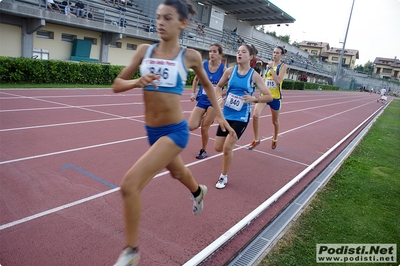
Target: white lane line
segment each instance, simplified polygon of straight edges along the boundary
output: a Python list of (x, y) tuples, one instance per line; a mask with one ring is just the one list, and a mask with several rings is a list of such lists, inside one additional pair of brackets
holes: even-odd
[[(136, 121), (138, 121), (132, 118), (142, 118), (145, 116), (143, 115), (139, 115), (141, 116), (137, 116), (123, 117), (121, 116), (117, 118), (106, 119), (94, 120), (81, 121), (66, 123), (53, 124), (45, 125), (32, 126), (28, 127), (13, 128), (5, 129), (1, 129), (0, 132), (6, 131), (21, 130), (30, 129), (41, 128), (57, 126), (71, 125), (77, 123), (84, 123), (97, 122), (108, 121), (116, 119), (126, 119)], [(301, 111), (305, 111), (310, 110), (322, 108), (330, 106), (344, 104), (352, 102), (359, 101), (359, 99), (355, 99), (357, 100), (353, 100), (347, 101), (334, 103), (326, 105), (322, 105), (318, 106), (299, 109), (291, 111), (282, 112), (280, 113), (281, 115), (288, 114)], [(269, 114), (267, 115), (260, 116), (260, 118), (262, 118), (272, 116)], [(182, 111), (185, 113), (191, 113), (192, 110), (188, 111)], [(59, 108), (71, 108), (69, 107), (56, 107)], [(216, 124), (211, 125), (215, 127)]]
[(101, 119), (95, 120), (89, 120), (83, 121), (69, 122), (56, 124), (52, 124), (33, 126), (23, 127), (17, 128), (1, 129), (0, 132), (15, 131), (21, 130), (34, 129), (50, 127), (63, 126), (69, 125), (84, 124), (88, 123), (105, 122), (119, 120), (125, 119), (142, 118), (145, 116), (143, 115), (141, 115), (139, 116), (124, 117), (116, 118)]
[[(39, 158), (55, 155), (82, 150), (104, 146), (121, 143), (124, 142), (141, 139), (146, 138), (147, 138), (147, 136), (143, 136), (143, 137), (134, 138), (112, 142), (100, 144), (89, 146), (78, 148), (66, 150), (55, 152), (44, 154), (21, 158), (4, 161), (0, 161), (0, 165), (5, 164), (22, 161)], [(370, 103), (365, 103), (365, 104), (349, 109), (321, 119), (315, 121), (289, 130), (281, 133), (277, 136), (280, 136), (292, 131), (314, 124), (333, 117), (346, 112), (359, 108)], [(292, 112), (296, 112), (300, 110), (295, 110), (297, 111), (290, 111)], [(144, 122), (142, 121), (138, 121), (142, 123)], [(243, 146), (241, 147), (247, 147), (245, 146), (247, 145)], [(306, 108), (309, 109), (311, 108)]]
[(26, 157), (9, 160), (5, 161), (1, 161), (0, 164), (1, 165), (17, 162), (40, 158), (45, 157), (73, 152), (84, 150), (101, 147), (111, 145), (118, 144), (126, 142), (138, 140), (147, 138), (147, 136), (143, 136), (141, 137), (133, 138), (111, 142), (94, 145), (77, 148), (49, 153), (37, 155)]
[(120, 189), (119, 187), (92, 196), (67, 204), (42, 212), (14, 221), (0, 226), (0, 231), (17, 225), (23, 223), (30, 221), (34, 219), (42, 217), (68, 208), (97, 198), (101, 197), (119, 190)]
[[(127, 119), (126, 117), (109, 113), (96, 110), (94, 110), (82, 107), (70, 105), (46, 100), (38, 99), (37, 99), (33, 97), (21, 96), (21, 98), (25, 98), (34, 100), (41, 101), (58, 105), (74, 108), (84, 110), (86, 111), (98, 113), (114, 117), (123, 118)], [(130, 119), (131, 120), (139, 122), (144, 122), (140, 120)], [(7, 94), (12, 95), (14, 94), (7, 93)], [(16, 96), (18, 96), (17, 94)]]
[[(132, 105), (130, 106), (134, 107), (134, 105), (143, 105), (143, 103), (141, 102), (132, 102), (128, 103), (124, 103), (106, 104), (86, 105), (78, 106), (68, 106), (48, 107), (31, 108), (21, 109), (10, 109), (0, 110), (0, 112), (4, 113), (9, 112), (19, 112), (30, 111), (28, 112), (35, 111), (49, 110), (66, 109), (71, 109), (80, 107), (81, 108), (100, 107), (119, 106)], [(63, 104), (61, 103), (56, 103), (59, 104)]]
[(381, 107), (370, 116), (362, 122), (337, 143), (328, 151), (321, 156), (282, 187), (270, 197), (262, 203), (237, 223), (227, 231), (202, 250), (183, 265), (184, 266), (195, 266), (211, 255), (240, 231), (244, 228), (252, 221), (256, 218), (272, 204), (276, 201), (293, 186), (298, 182), (309, 172), (313, 169), (323, 160), (329, 155), (361, 127), (365, 124), (377, 113), (383, 108)]
[[(90, 197), (86, 198), (67, 204), (45, 211), (40, 213), (23, 218), (6, 224), (0, 226), (0, 231), (13, 226), (47, 215), (79, 204), (83, 203), (114, 192), (120, 190), (117, 188), (105, 192), (94, 195)], [(355, 107), (330, 116), (301, 126), (281, 133), (280, 135), (282, 135), (293, 131), (325, 120), (330, 118), (350, 111), (366, 105), (366, 104), (356, 107)], [(195, 161), (187, 164), (184, 166), (189, 167), (196, 164), (201, 163), (216, 157), (224, 155), (220, 153), (213, 156), (211, 156), (200, 161)], [(155, 178), (162, 176), (170, 172), (165, 170), (164, 172), (157, 174)], [(247, 145), (243, 145), (232, 150), (234, 151), (245, 148), (247, 148)], [(202, 253), (201, 251), (199, 254), (195, 256), (195, 257)], [(258, 208), (262, 205), (259, 206)]]

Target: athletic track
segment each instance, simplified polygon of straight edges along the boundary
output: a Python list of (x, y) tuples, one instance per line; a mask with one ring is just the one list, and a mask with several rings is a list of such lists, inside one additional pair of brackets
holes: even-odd
[[(142, 93), (139, 89), (116, 95), (109, 89), (1, 89), (0, 94), (0, 260), (1, 266), (33, 265), (113, 265), (125, 243), (122, 212), (122, 200), (118, 186), (123, 175), (149, 147), (144, 128)], [(140, 235), (141, 265), (183, 265), (222, 235), (327, 151), (361, 123), (384, 106), (376, 101), (379, 95), (357, 92), (298, 91), (285, 91), (280, 118), (281, 126), (277, 150), (270, 149), (272, 127), (269, 107), (264, 110), (260, 125), (263, 141), (253, 152), (246, 149), (253, 137), (251, 122), (237, 145), (227, 187), (220, 191), (214, 187), (221, 170), (222, 155), (213, 150), (213, 140), (216, 130), (216, 124), (211, 127), (208, 148), (209, 157), (204, 160), (195, 160), (201, 144), (200, 129), (191, 133), (189, 144), (182, 154), (183, 159), (199, 183), (207, 185), (209, 189), (203, 213), (197, 217), (192, 216), (192, 203), (189, 192), (181, 184), (170, 177), (168, 172), (161, 172), (142, 192), (143, 212)], [(349, 142), (345, 142), (333, 153), (226, 244), (205, 261), (202, 265), (224, 265), (299, 193), (339, 152)], [(190, 91), (186, 90), (181, 102), (187, 119), (195, 103), (189, 101)]]

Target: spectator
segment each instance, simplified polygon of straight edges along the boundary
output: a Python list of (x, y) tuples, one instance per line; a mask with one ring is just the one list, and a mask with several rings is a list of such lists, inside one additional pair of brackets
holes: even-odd
[(87, 19), (90, 20), (94, 20), (94, 12), (93, 8), (90, 8), (90, 9), (87, 14)]
[(72, 8), (72, 2), (69, 2), (69, 6), (68, 4), (65, 8), (65, 15), (73, 17), (75, 17), (77, 16), (73, 14), (72, 11), (71, 6)]
[(56, 7), (60, 13), (62, 13), (60, 8), (58, 4), (57, 4), (52, 0), (46, 0), (47, 7), (52, 11), (54, 11), (53, 8), (54, 7)]
[(240, 45), (242, 45), (244, 41), (240, 36), (239, 36), (237, 40), (237, 43)]
[[(117, 6), (119, 6), (120, 3), (119, 0), (117, 0)], [(116, 0), (114, 0), (112, 1), (114, 6), (115, 6), (115, 2)], [(105, 0), (105, 3), (108, 4), (109, 3), (108, 0)]]
[(205, 36), (205, 30), (204, 32), (205, 25), (198, 25), (197, 30), (196, 28), (198, 35)]
[(75, 4), (76, 10), (77, 8), (76, 12), (76, 16), (78, 17), (82, 17), (83, 18), (85, 14), (84, 7), (85, 9), (85, 5), (81, 2), (83, 1), (79, 1), (79, 2)]
[[(123, 3), (125, 8), (126, 9), (127, 8), (128, 0), (121, 0), (121, 3)], [(126, 10), (125, 10), (125, 11), (126, 11)]]
[(233, 35), (237, 35), (237, 27), (233, 30), (232, 30), (231, 34)]

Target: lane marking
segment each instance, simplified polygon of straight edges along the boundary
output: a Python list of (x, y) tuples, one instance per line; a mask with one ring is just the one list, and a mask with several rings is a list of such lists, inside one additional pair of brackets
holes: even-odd
[(119, 188), (114, 188), (116, 189), (109, 190), (102, 193), (97, 194), (77, 201), (54, 208), (26, 217), (0, 226), (0, 231), (17, 225), (23, 223), (30, 221), (34, 219), (42, 217), (59, 211), (64, 210), (70, 207), (75, 206), (82, 203), (90, 201), (114, 192), (119, 190)]
[[(116, 188), (111, 190), (88, 197), (77, 201), (54, 208), (43, 212), (20, 219), (0, 226), (0, 231), (13, 226), (35, 219), (58, 211), (63, 210), (76, 205), (89, 201), (114, 192), (119, 190), (121, 188)], [(361, 107), (360, 105), (359, 107), (355, 107), (330, 116), (330, 117), (320, 119), (312, 122), (281, 133), (278, 135), (282, 135), (293, 131), (322, 121), (330, 118), (350, 111), (357, 108)], [(216, 157), (224, 155), (220, 153), (213, 156), (211, 156), (199, 161), (195, 161), (191, 163), (185, 164), (186, 168), (196, 164), (201, 163)], [(156, 178), (162, 176), (170, 172), (169, 171), (165, 171), (158, 174), (153, 178)], [(232, 150), (234, 151), (248, 147), (246, 145), (242, 145)], [(326, 156), (326, 153), (316, 160), (313, 164)], [(279, 190), (280, 191), (289, 184), (292, 180)], [(261, 206), (260, 204), (252, 213), (259, 209)], [(272, 198), (268, 198), (266, 202), (270, 200)], [(226, 232), (231, 232), (232, 228), (231, 229)], [(310, 168), (310, 164), (306, 169)], [(305, 171), (304, 169), (299, 175)], [(195, 257), (204, 251), (204, 250), (197, 255)], [(273, 196), (277, 194), (277, 191)], [(336, 146), (332, 147), (335, 148)]]
[[(32, 220), (38, 218), (54, 213), (59, 211), (64, 210), (77, 205), (96, 199), (107, 195), (116, 192), (120, 190), (120, 187), (118, 187), (113, 189), (84, 198), (70, 203), (41, 212), (21, 219), (2, 225), (0, 225), (0, 231)], [(169, 171), (165, 171), (156, 175), (155, 178), (158, 177), (168, 174), (169, 174)]]
[[(142, 139), (147, 138), (147, 136), (142, 136), (144, 137), (140, 137), (122, 140), (100, 144), (93, 145), (84, 147), (66, 150), (61, 151), (42, 154), (26, 157), (14, 159), (9, 160), (0, 162), (0, 165), (5, 164), (23, 161), (45, 157), (53, 155), (56, 155), (65, 153), (78, 151), (83, 150), (100, 147), (125, 142)], [(362, 107), (371, 103), (366, 103), (346, 110), (332, 115), (324, 118), (319, 119), (313, 122), (286, 131), (279, 134), (278, 136), (280, 136), (293, 131), (304, 127), (310, 125), (317, 123), (322, 121), (336, 116)], [(299, 112), (299, 110), (295, 110), (297, 111), (290, 111), (293, 112)], [(145, 122), (141, 121), (139, 122), (143, 123)]]
[(1, 129), (0, 132), (14, 131), (32, 129), (36, 129), (40, 128), (53, 127), (70, 125), (83, 124), (88, 123), (105, 122), (119, 120), (126, 119), (131, 120), (134, 118), (144, 118), (144, 115), (141, 115), (137, 116), (132, 116), (126, 117), (112, 118), (93, 120), (88, 120), (82, 121), (70, 122), (54, 124), (41, 125), (35, 126), (22, 127), (18, 128)]
[(95, 107), (107, 107), (112, 106), (139, 105), (144, 105), (144, 103), (140, 102), (132, 102), (128, 103), (108, 104), (84, 105), (80, 106), (72, 106), (74, 105), (69, 106), (49, 107), (28, 108), (24, 109), (12, 109), (0, 110), (0, 112), (4, 113), (8, 112), (12, 112), (31, 111), (37, 111), (48, 110), (67, 109), (73, 109), (78, 107), (82, 108)]
[(62, 172), (69, 168), (72, 168), (96, 180), (97, 181), (106, 185), (109, 187), (111, 187), (113, 189), (118, 187), (114, 185), (92, 174), (72, 164), (66, 164), (65, 166), (61, 168), (61, 170)]
[[(96, 120), (90, 120), (73, 122), (54, 124), (42, 125), (25, 127), (17, 128), (1, 129), (0, 132), (19, 130), (32, 129), (49, 127), (70, 125), (83, 123), (98, 122), (114, 120), (124, 119), (136, 121), (138, 120), (133, 118), (143, 118), (144, 116), (145, 115), (140, 115), (138, 116), (133, 116), (125, 117), (121, 116), (116, 118), (112, 118)], [(280, 113), (281, 115), (288, 114), (296, 112), (317, 109), (335, 105), (344, 104), (352, 102), (359, 101), (359, 99), (355, 99), (357, 100), (354, 100), (342, 102), (318, 106), (305, 108), (291, 111), (282, 112)], [(263, 118), (271, 116), (271, 114), (266, 114), (268, 115), (263, 115), (259, 118)], [(219, 124), (215, 123), (210, 126), (219, 126), (217, 125)], [(184, 111), (184, 113), (190, 113), (192, 110), (188, 111)]]
[(203, 261), (211, 255), (234, 236), (241, 230), (246, 227), (249, 223), (255, 219), (263, 212), (267, 209), (285, 193), (293, 186), (298, 182), (308, 173), (312, 170), (323, 160), (335, 150), (343, 143), (363, 125), (365, 124), (378, 113), (381, 111), (382, 107), (381, 107), (356, 127), (330, 149), (325, 154), (321, 156), (287, 183), (270, 197), (262, 203), (237, 223), (227, 231), (202, 250), (183, 265), (184, 266), (191, 266), (197, 265)]
[(111, 142), (99, 144), (88, 146), (77, 148), (66, 150), (55, 152), (43, 154), (32, 156), (15, 159), (0, 162), (0, 165), (17, 162), (21, 161), (25, 161), (27, 160), (40, 158), (49, 156), (62, 154), (72, 152), (84, 150), (88, 149), (101, 147), (110, 145), (123, 143), (126, 142), (138, 140), (143, 139), (148, 137), (146, 136), (142, 136), (144, 137), (140, 137), (122, 140)]
[[(127, 119), (126, 117), (109, 113), (96, 110), (94, 110), (82, 107), (66, 104), (50, 101), (39, 99), (33, 98), (35, 97), (21, 96), (21, 98), (25, 98), (35, 100), (41, 101), (58, 105), (74, 108), (83, 110), (91, 112), (98, 113), (114, 117), (122, 118)], [(139, 120), (134, 119), (128, 119), (130, 120), (140, 122), (144, 122)], [(8, 93), (10, 95), (14, 95), (9, 93)], [(17, 94), (16, 96), (18, 96)]]

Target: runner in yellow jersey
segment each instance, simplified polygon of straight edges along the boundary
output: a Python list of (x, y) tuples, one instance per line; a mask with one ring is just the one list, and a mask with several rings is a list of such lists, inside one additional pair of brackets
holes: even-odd
[(281, 108), (282, 90), (282, 85), (283, 81), (287, 68), (286, 64), (282, 63), (282, 59), (287, 51), (282, 47), (278, 46), (274, 48), (273, 55), (273, 60), (267, 63), (267, 68), (265, 78), (265, 83), (269, 90), (273, 98), (273, 101), (266, 103), (256, 103), (254, 108), (253, 117), (252, 115), (253, 121), (254, 139), (247, 149), (251, 150), (261, 143), (259, 136), (259, 118), (262, 112), (267, 105), (269, 105), (271, 110), (272, 122), (274, 126), (274, 132), (272, 140), (271, 148), (275, 149), (277, 145), (278, 136), (279, 128), (279, 113)]

